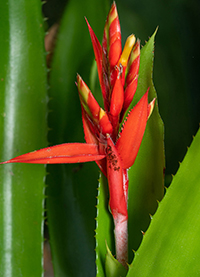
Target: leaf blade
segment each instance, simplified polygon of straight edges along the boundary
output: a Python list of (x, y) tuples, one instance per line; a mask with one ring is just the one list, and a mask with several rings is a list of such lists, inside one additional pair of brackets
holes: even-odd
[[(152, 272), (154, 276), (188, 276), (189, 273), (193, 276), (198, 276), (200, 271), (199, 262), (198, 263), (200, 257), (199, 250), (200, 240), (199, 242), (200, 215), (199, 217), (200, 206), (199, 202), (200, 188), (199, 164), (200, 158), (200, 150), (199, 146), (200, 140), (200, 131), (198, 131), (179, 169), (166, 193), (164, 198), (159, 205), (159, 207), (151, 222), (149, 229), (145, 235), (141, 246), (137, 252), (135, 259), (131, 267), (129, 276), (151, 276)], [(143, 268), (140, 266), (142, 257)], [(151, 251), (147, 251), (147, 249), (151, 249)]]
[(113, 234), (114, 227), (113, 220), (111, 215), (108, 209), (108, 201), (109, 197), (108, 186), (107, 180), (105, 176), (101, 174), (100, 176), (99, 183), (98, 191), (97, 204), (96, 230), (96, 259), (97, 273), (96, 277), (106, 277), (105, 266), (105, 260), (107, 252), (107, 249), (106, 244), (113, 252), (114, 250), (114, 232)]
[[(165, 166), (164, 147), (164, 130), (163, 123), (160, 117), (157, 104), (156, 104), (152, 113), (147, 122), (146, 128), (142, 142), (136, 159), (134, 164), (130, 169), (128, 173), (129, 175), (129, 199), (128, 203), (129, 217), (129, 256), (130, 258), (129, 263), (134, 255), (132, 250), (137, 250), (142, 240), (143, 236), (141, 231), (145, 232), (147, 229), (150, 222), (150, 214), (153, 215), (157, 208), (157, 201), (162, 199), (164, 191), (164, 178), (163, 171)], [(131, 105), (134, 105), (146, 91), (149, 87), (149, 101), (157, 97), (152, 78), (152, 70), (154, 54), (154, 42), (156, 31), (141, 50), (139, 75), (138, 82), (138, 87), (133, 101)]]
[[(47, 90), (44, 42), (44, 38), (43, 21), (41, 11), (41, 5), (40, 1), (21, 1), (16, 5), (15, 1), (0, 2), (0, 15), (1, 19), (0, 30), (2, 34), (0, 38), (1, 48), (0, 61), (1, 65), (0, 72), (1, 79), (0, 86), (0, 130), (1, 134), (0, 139), (0, 159), (5, 160), (11, 157), (37, 148), (46, 146), (46, 135), (47, 131), (46, 120), (47, 107), (46, 88)], [(43, 224), (44, 202), (44, 180), (46, 173), (44, 166), (33, 166), (29, 165), (10, 164), (10, 165), (0, 165), (0, 223), (2, 227), (0, 230), (0, 254), (1, 276), (43, 276), (43, 266), (42, 262), (43, 254)]]

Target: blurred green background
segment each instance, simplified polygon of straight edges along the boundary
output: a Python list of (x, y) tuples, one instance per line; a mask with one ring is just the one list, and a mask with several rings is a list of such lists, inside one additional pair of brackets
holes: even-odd
[[(164, 1), (154, 0), (150, 1), (144, 0), (137, 1), (131, 0), (116, 0), (122, 31), (122, 35), (123, 43), (127, 36), (133, 32), (140, 39), (143, 46), (145, 42), (152, 34), (158, 25), (159, 27), (156, 38), (155, 51), (155, 57), (153, 77), (158, 96), (159, 107), (160, 113), (165, 125), (165, 140), (166, 162), (166, 175), (176, 174), (180, 160), (181, 162), (189, 146), (199, 126), (200, 116), (200, 110), (199, 106), (200, 102), (199, 81), (200, 71), (199, 67), (200, 55), (198, 42), (200, 35), (200, 0), (174, 0)], [(50, 26), (61, 19), (67, 0), (49, 0), (43, 7), (44, 16), (48, 18), (47, 23)], [(88, 40), (89, 36), (84, 39)], [(99, 0), (97, 4), (102, 2)]]

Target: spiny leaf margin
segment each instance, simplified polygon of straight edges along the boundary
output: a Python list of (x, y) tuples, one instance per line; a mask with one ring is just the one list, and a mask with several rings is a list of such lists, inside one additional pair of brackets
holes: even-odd
[(126, 277), (138, 276), (136, 277), (155, 276), (199, 276), (200, 272), (200, 268), (199, 264), (200, 254), (199, 250), (200, 244), (199, 236), (200, 222), (200, 204), (199, 200), (200, 192), (200, 177), (199, 172), (200, 154), (200, 150), (199, 146), (200, 142), (200, 130), (199, 130), (192, 143), (183, 161), (180, 165), (179, 169), (166, 193), (165, 198), (161, 201), (148, 230), (144, 236), (141, 246), (136, 253), (134, 261), (131, 265), (129, 273)]

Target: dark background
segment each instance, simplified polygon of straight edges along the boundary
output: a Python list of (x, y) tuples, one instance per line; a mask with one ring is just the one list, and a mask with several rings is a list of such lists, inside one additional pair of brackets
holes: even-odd
[[(150, 1), (144, 0), (137, 1), (125, 0), (116, 0), (122, 31), (123, 42), (127, 36), (133, 32), (137, 37), (141, 39), (141, 45), (145, 43), (155, 30), (158, 25), (159, 28), (156, 36), (155, 51), (155, 56), (153, 78), (158, 96), (159, 107), (160, 113), (165, 125), (165, 142), (166, 164), (166, 185), (170, 180), (171, 174), (175, 174), (178, 168), (179, 164), (182, 160), (192, 140), (192, 136), (197, 132), (200, 120), (200, 94), (199, 87), (200, 71), (199, 67), (200, 55), (199, 49), (200, 25), (200, 1), (196, 0), (172, 0), (166, 1), (154, 0)], [(47, 28), (60, 20), (67, 2), (66, 0), (49, 0), (43, 7), (44, 16), (48, 18), (47, 23)]]

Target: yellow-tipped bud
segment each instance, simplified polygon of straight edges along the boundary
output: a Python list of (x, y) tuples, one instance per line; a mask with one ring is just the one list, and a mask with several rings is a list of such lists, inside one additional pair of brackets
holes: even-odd
[(134, 48), (130, 56), (129, 63), (132, 64), (135, 59), (140, 55), (140, 42), (138, 39), (134, 46)]
[(78, 90), (81, 96), (83, 101), (84, 101), (84, 104), (87, 104), (88, 100), (88, 98), (90, 91), (88, 87), (82, 79), (78, 73), (77, 75), (77, 82)]
[(106, 112), (101, 108), (100, 107), (99, 116), (99, 120), (100, 120), (105, 116)]
[(112, 126), (106, 113), (102, 108), (100, 108), (99, 115), (99, 123), (102, 134), (104, 135), (108, 133), (109, 134), (111, 134), (113, 130)]
[(128, 60), (132, 49), (135, 43), (136, 39), (134, 35), (132, 35), (134, 34), (130, 35), (127, 39), (122, 53), (118, 63), (118, 67), (120, 64), (124, 67), (128, 66), (127, 65)]

